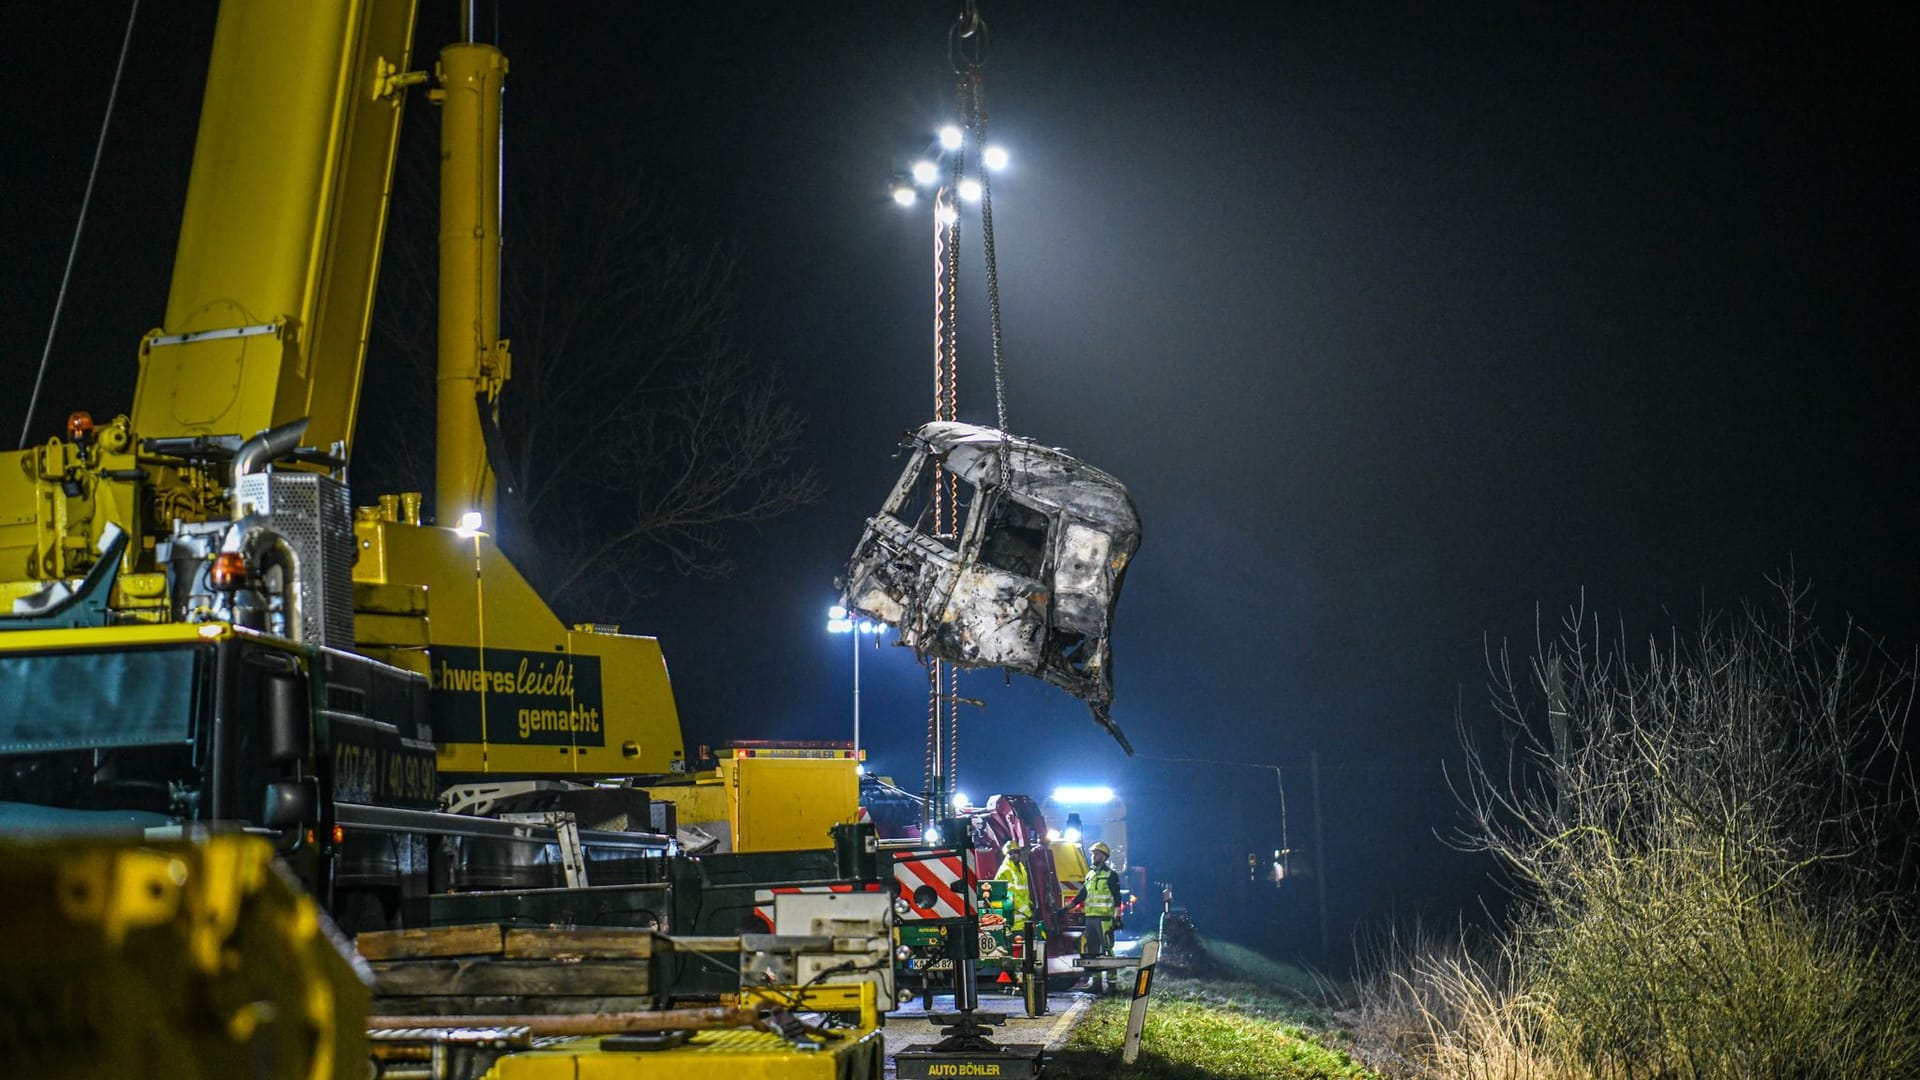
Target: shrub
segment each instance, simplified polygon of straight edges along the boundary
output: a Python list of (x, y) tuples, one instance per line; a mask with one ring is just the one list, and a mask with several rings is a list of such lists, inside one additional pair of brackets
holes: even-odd
[(1920, 961), (1913, 907), (1915, 785), (1905, 726), (1915, 687), (1911, 663), (1897, 663), (1852, 627), (1831, 642), (1814, 628), (1801, 588), (1781, 582), (1775, 605), (1707, 619), (1695, 633), (1650, 641), (1632, 656), (1624, 633), (1609, 639), (1577, 608), (1518, 678), (1504, 648), (1491, 663), (1506, 754), (1489, 755), (1468, 739), (1465, 846), (1494, 855), (1510, 877), (1517, 912), (1484, 957), (1426, 947), (1377, 963), (1368, 990), (1378, 1024), (1396, 1024), (1410, 1062), (1448, 1076), (1638, 1077), (1899, 1076), (1920, 1074)]

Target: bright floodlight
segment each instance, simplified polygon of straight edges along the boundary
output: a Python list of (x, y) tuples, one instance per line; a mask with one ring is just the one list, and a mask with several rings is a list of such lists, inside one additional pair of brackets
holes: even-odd
[(922, 839), (924, 843), (931, 844), (941, 844), (942, 838), (938, 827), (930, 827), (923, 832)]
[(951, 226), (958, 221), (959, 215), (958, 209), (950, 205), (941, 205), (937, 212), (937, 219), (941, 225)]
[(891, 193), (893, 200), (902, 207), (912, 207), (916, 201), (917, 195), (913, 188), (902, 184), (893, 188)]
[(1046, 835), (1047, 840), (1051, 842), (1061, 840), (1062, 835), (1059, 829), (1048, 828)]
[(482, 523), (482, 515), (476, 511), (468, 511), (462, 515), (456, 527), (456, 532), (463, 537), (470, 537), (479, 533)]
[(1004, 169), (1008, 163), (1008, 153), (1004, 148), (997, 146), (988, 146), (983, 153), (983, 161), (987, 168), (994, 170)]
[(953, 125), (948, 125), (941, 128), (938, 133), (940, 145), (946, 150), (957, 150), (962, 144), (964, 136), (960, 127)]
[(982, 185), (976, 180), (969, 178), (961, 181), (958, 186), (957, 191), (960, 197), (965, 200), (971, 202), (979, 201), (982, 196)]
[(938, 168), (932, 161), (922, 160), (914, 163), (911, 167), (911, 176), (915, 182), (924, 185), (931, 185), (938, 177)]
[(969, 800), (964, 793), (956, 791), (952, 797), (952, 803), (955, 809), (959, 809), (963, 808), (969, 804)]
[(863, 620), (857, 625), (858, 632), (866, 634), (877, 634), (881, 629), (880, 624)]
[(850, 617), (848, 609), (841, 605), (832, 605), (829, 610), (829, 616), (830, 620), (845, 620)]
[(1055, 801), (1064, 804), (1104, 804), (1114, 800), (1114, 792), (1110, 787), (1102, 786), (1089, 787), (1081, 786), (1063, 786), (1055, 789), (1052, 796)]
[(1081, 838), (1081, 831), (1076, 828), (1069, 827), (1064, 832), (1063, 839), (1070, 843), (1078, 843)]

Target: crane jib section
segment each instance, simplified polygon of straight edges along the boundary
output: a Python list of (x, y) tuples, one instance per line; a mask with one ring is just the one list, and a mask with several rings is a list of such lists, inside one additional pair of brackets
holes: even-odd
[[(132, 426), (142, 437), (251, 434), (294, 418), (310, 416), (309, 445), (351, 444), (402, 105), (400, 73), (409, 67), (416, 4), (411, 0), (312, 0), (296, 4), (231, 0), (221, 5), (164, 323), (143, 342)], [(264, 325), (271, 334), (206, 333)]]

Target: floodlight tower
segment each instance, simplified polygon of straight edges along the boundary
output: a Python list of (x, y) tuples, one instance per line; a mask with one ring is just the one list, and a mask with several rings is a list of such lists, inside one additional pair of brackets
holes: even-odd
[(853, 725), (852, 743), (856, 762), (859, 758), (861, 733), (860, 689), (860, 670), (861, 636), (877, 634), (880, 628), (879, 624), (866, 620), (855, 620), (848, 609), (837, 604), (829, 608), (827, 630), (831, 633), (852, 635), (854, 648), (852, 713)]

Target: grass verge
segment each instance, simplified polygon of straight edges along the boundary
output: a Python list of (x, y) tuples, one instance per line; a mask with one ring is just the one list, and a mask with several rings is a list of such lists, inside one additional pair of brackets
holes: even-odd
[(1343, 1036), (1329, 1028), (1323, 1014), (1314, 1005), (1315, 984), (1310, 975), (1228, 943), (1207, 942), (1207, 963), (1193, 975), (1157, 975), (1148, 1007), (1140, 1057), (1133, 1067), (1120, 1064), (1129, 1003), (1126, 997), (1102, 998), (1047, 1067), (1048, 1080), (1087, 1080), (1110, 1077), (1145, 1080), (1374, 1080), (1342, 1047)]

